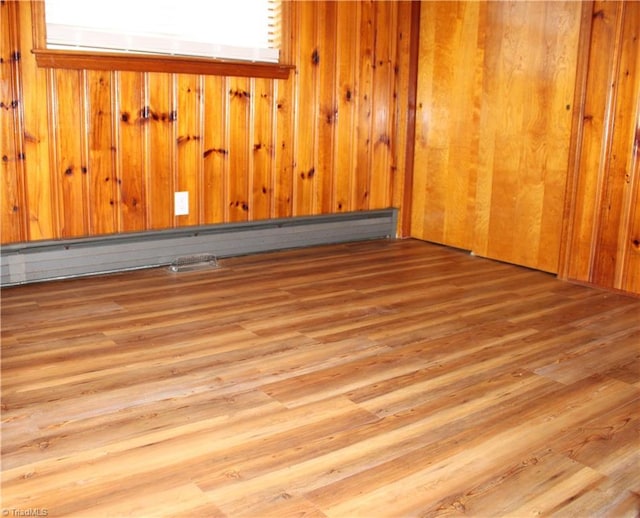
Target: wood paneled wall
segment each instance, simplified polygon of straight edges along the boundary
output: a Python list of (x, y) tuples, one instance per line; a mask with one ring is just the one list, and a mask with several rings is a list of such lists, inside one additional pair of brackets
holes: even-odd
[(605, 2), (597, 1), (594, 5), (584, 86), (584, 103), (579, 117), (575, 164), (571, 171), (565, 246), (561, 277), (640, 294), (640, 32), (640, 2)]
[(578, 2), (506, 1), (502, 2), (423, 2), (421, 13), (413, 195), (412, 236), (470, 250), (480, 255), (552, 272), (557, 271), (564, 202), (564, 194), (570, 147), (572, 115), (582, 5)]
[[(285, 2), (284, 61), (297, 67), (288, 80), (158, 73), (51, 70), (38, 68), (30, 51), (34, 43), (31, 2), (0, 2), (0, 127), (2, 131), (1, 242), (9, 243), (398, 206), (401, 234), (471, 250), (477, 254), (556, 273), (565, 278), (640, 294), (640, 135), (639, 3), (587, 1), (420, 2), (352, 1)], [(189, 191), (190, 215), (174, 217), (173, 192)], [(419, 55), (417, 97), (412, 103), (412, 55)]]
[[(2, 243), (89, 236), (196, 225), (394, 207), (402, 209), (406, 175), (412, 10), (411, 2), (287, 2), (284, 17), (284, 60), (297, 67), (288, 80), (135, 72), (47, 69), (38, 68), (31, 52), (34, 43), (31, 2), (10, 1), (0, 3), (2, 133)], [(175, 191), (188, 191), (191, 211), (185, 216), (174, 216), (173, 197)]]

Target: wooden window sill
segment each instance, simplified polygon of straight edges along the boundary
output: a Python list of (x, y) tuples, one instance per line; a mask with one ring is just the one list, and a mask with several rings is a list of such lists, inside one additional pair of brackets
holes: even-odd
[(182, 73), (204, 75), (215, 75), (282, 79), (287, 79), (294, 66), (274, 63), (222, 60), (208, 58), (122, 53), (109, 53), (43, 49), (33, 49), (38, 67), (84, 70), (82, 69), (97, 70)]

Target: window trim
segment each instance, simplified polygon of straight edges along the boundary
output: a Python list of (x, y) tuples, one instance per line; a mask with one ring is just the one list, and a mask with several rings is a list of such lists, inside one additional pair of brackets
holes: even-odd
[[(280, 63), (274, 63), (169, 55), (163, 55), (71, 50), (48, 49), (46, 45), (46, 28), (44, 0), (31, 0), (34, 47), (31, 52), (35, 55), (37, 66), (45, 68), (56, 68), (81, 70), (85, 69), (94, 70), (180, 73), (282, 79), (287, 79), (294, 66)], [(287, 7), (288, 2), (283, 2), (283, 9)], [(281, 49), (281, 54), (288, 54)], [(286, 41), (285, 37), (280, 41)]]

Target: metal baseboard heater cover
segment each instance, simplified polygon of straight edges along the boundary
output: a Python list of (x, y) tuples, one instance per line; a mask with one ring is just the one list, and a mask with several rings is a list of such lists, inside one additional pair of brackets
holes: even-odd
[(193, 227), (77, 239), (45, 241), (5, 245), (0, 250), (0, 286), (5, 286), (170, 265), (181, 257), (205, 255), (209, 254), (217, 258), (311, 246), (395, 237), (397, 224), (397, 209), (372, 210), (317, 216), (298, 217)]

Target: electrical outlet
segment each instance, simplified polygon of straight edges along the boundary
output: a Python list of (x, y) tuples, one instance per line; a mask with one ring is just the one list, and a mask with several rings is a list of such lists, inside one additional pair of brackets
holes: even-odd
[(189, 213), (189, 191), (183, 191), (181, 192), (174, 192), (174, 210), (175, 216), (188, 215)]

